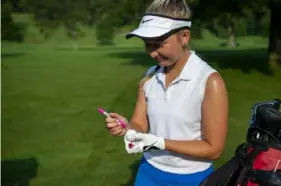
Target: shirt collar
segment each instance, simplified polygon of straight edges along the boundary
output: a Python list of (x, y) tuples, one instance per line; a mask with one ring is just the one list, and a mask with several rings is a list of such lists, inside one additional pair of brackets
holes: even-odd
[[(184, 80), (188, 81), (192, 80), (192, 79), (195, 75), (197, 73), (196, 68), (197, 70), (197, 63), (200, 58), (196, 55), (194, 51), (190, 51), (191, 54), (190, 55), (181, 72), (177, 78), (176, 77), (176, 81), (180, 80)], [(164, 72), (164, 67), (161, 67), (159, 71), (160, 72), (156, 74), (157, 78), (163, 82), (164, 82), (165, 75)]]
[(179, 80), (185, 80), (189, 81), (193, 79), (192, 78), (196, 75), (198, 67), (198, 60), (200, 60), (198, 56), (196, 55), (194, 51), (190, 51), (190, 55), (181, 72), (178, 77)]

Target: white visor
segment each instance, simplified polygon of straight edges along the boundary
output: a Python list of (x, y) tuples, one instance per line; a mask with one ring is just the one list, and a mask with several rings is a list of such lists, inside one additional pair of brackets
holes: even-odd
[(191, 22), (189, 19), (173, 18), (165, 16), (160, 15), (146, 14), (142, 19), (140, 23), (138, 28), (131, 32), (126, 35), (127, 40), (128, 39), (135, 36), (135, 37), (146, 38), (148, 39), (153, 38), (157, 38), (166, 35), (175, 30), (179, 30), (183, 28), (190, 28), (191, 26)]

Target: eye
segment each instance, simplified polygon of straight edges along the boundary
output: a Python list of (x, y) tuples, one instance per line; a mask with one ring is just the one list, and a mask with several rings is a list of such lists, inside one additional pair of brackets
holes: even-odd
[(163, 47), (167, 42), (165, 41), (156, 41), (154, 42), (149, 42), (145, 43), (145, 47), (146, 49), (151, 51), (152, 50), (156, 50)]
[(166, 41), (165, 41), (161, 43), (160, 46), (161, 47), (162, 47), (168, 42)]
[(155, 49), (160, 47), (159, 44), (152, 43), (154, 44), (150, 43), (151, 44), (147, 43), (149, 44), (145, 44), (145, 47), (149, 49)]
[(145, 47), (148, 48), (149, 48), (151, 44), (145, 43)]

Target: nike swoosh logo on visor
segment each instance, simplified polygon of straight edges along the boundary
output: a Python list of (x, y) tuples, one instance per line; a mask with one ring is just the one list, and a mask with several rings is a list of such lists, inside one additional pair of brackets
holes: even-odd
[(148, 22), (154, 19), (149, 19), (147, 20), (143, 20), (142, 23), (143, 25), (143, 23)]

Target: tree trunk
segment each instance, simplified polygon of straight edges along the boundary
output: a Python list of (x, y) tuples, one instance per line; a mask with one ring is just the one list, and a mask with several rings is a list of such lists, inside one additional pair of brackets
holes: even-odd
[(233, 28), (230, 24), (228, 28), (229, 37), (228, 42), (229, 40), (229, 46), (232, 47), (236, 47), (235, 35), (234, 34)]
[(269, 55), (269, 63), (274, 66), (281, 66), (281, 26), (280, 22), (281, 14), (281, 1), (279, 0), (271, 0), (269, 6), (271, 14), (270, 30), (269, 41), (268, 51)]

